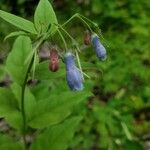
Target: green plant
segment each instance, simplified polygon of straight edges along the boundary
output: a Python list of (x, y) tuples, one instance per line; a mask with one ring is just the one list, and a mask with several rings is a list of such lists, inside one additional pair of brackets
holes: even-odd
[[(62, 56), (64, 52), (67, 53), (64, 60), (67, 70), (67, 76), (68, 84), (72, 90), (83, 90), (79, 87), (85, 74), (82, 70), (78, 53), (81, 51), (76, 41), (64, 28), (67, 24), (75, 18), (78, 18), (88, 29), (92, 33), (96, 32), (100, 35), (98, 26), (87, 18), (77, 13), (62, 25), (58, 24), (58, 22), (54, 11), (48, 0), (40, 0), (34, 15), (34, 24), (30, 21), (4, 11), (0, 10), (0, 17), (21, 30), (13, 32), (6, 36), (5, 40), (11, 37), (17, 36), (12, 48), (12, 49), (7, 58), (5, 67), (13, 82), (7, 88), (0, 88), (0, 117), (5, 119), (9, 126), (12, 127), (14, 139), (8, 136), (0, 136), (2, 142), (0, 149), (20, 149), (41, 150), (45, 149), (58, 150), (62, 150), (67, 148), (67, 143), (73, 135), (77, 126), (82, 118), (82, 111), (77, 109), (78, 107), (82, 105), (84, 101), (91, 93), (86, 90), (76, 93), (71, 92), (64, 86), (57, 85), (51, 87), (51, 85), (63, 78), (60, 74), (64, 74), (64, 66), (63, 62), (59, 71), (55, 74), (48, 71), (48, 61), (39, 63), (38, 53), (44, 42), (50, 39), (56, 39), (53, 37), (60, 37), (64, 45), (65, 52), (58, 51)], [(74, 62), (71, 64), (67, 62), (68, 56), (72, 58), (73, 54), (70, 54), (70, 50), (68, 52), (68, 46), (72, 48), (76, 55), (79, 69), (75, 66)], [(51, 64), (56, 58), (56, 52), (55, 55), (51, 55)], [(66, 37), (70, 39), (70, 44), (67, 44), (65, 39)], [(36, 78), (39, 82), (32, 83)], [(101, 47), (99, 47), (97, 51), (101, 51)], [(41, 70), (46, 67), (46, 71)], [(61, 94), (61, 98), (60, 100), (59, 94)], [(27, 139), (31, 137), (31, 141)], [(60, 36), (56, 35), (57, 32)], [(82, 80), (79, 80), (80, 76)], [(29, 84), (29, 80), (32, 82)], [(23, 140), (24, 147), (22, 144)], [(52, 69), (51, 69), (53, 71), (57, 71)], [(62, 82), (63, 85), (65, 82)]]

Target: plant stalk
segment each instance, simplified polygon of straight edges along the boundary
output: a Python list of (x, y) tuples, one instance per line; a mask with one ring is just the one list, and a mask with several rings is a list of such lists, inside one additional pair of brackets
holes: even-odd
[[(27, 144), (28, 144), (26, 139), (26, 135), (27, 125), (26, 121), (25, 106), (25, 92), (26, 84), (28, 79), (28, 75), (31, 70), (34, 60), (34, 52), (31, 59), (31, 60), (27, 69), (27, 70), (24, 81), (22, 86), (21, 99), (21, 110), (23, 121), (23, 131), (22, 129), (23, 133), (22, 131), (23, 136), (22, 134), (23, 138), (24, 146), (24, 150), (27, 150)], [(41, 38), (33, 50), (33, 51), (37, 50), (40, 45), (41, 45), (44, 40), (44, 38)]]
[(33, 56), (27, 70), (27, 72), (23, 83), (21, 97), (21, 111), (23, 119), (23, 137), (24, 145), (24, 149), (27, 150), (27, 146), (26, 135), (26, 127), (27, 129), (26, 121), (25, 106), (25, 100), (24, 102), (25, 94), (25, 89), (28, 77), (28, 73), (30, 72), (34, 59), (34, 56)]

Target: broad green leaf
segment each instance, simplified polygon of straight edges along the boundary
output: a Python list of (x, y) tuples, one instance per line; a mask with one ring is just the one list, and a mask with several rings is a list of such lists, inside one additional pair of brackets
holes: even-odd
[(19, 36), (16, 40), (13, 46), (12, 50), (9, 54), (6, 62), (6, 68), (8, 72), (11, 76), (14, 81), (20, 85), (22, 85), (24, 81), (27, 71), (28, 65), (30, 63), (25, 63), (25, 61), (27, 58), (29, 54), (32, 50), (32, 46), (30, 38), (26, 36)]
[(37, 129), (39, 129), (47, 127), (50, 125), (57, 124), (63, 120), (70, 115), (70, 111), (68, 109), (67, 111), (61, 112), (49, 112), (41, 114), (40, 113), (38, 118), (36, 115), (36, 117), (32, 119), (33, 120), (28, 123), (30, 127)]
[(10, 144), (6, 143), (1, 145), (0, 148), (2, 150), (23, 150), (23, 146), (20, 146), (22, 145), (18, 142), (16, 143), (8, 143)]
[(26, 35), (26, 33), (22, 31), (15, 31), (17, 32), (13, 32), (7, 35), (4, 39), (4, 40), (8, 40), (6, 39), (16, 36), (22, 35)]
[(21, 86), (20, 86), (16, 83), (14, 81), (13, 85), (12, 83), (10, 87), (18, 103), (19, 109), (21, 109)]
[(83, 117), (74, 117), (70, 119), (69, 119), (62, 123), (58, 125), (55, 125), (49, 128), (36, 139), (33, 143), (30, 148), (30, 150), (44, 150), (48, 149), (53, 150), (66, 150), (70, 140), (72, 139), (78, 125), (82, 118)]
[(23, 150), (23, 146), (20, 144), (22, 143), (20, 143), (17, 141), (16, 141), (10, 137), (5, 135), (0, 134), (0, 149), (3, 150)]
[[(29, 88), (27, 86), (25, 89), (25, 93), (24, 104), (26, 116), (27, 120), (31, 118), (36, 104), (36, 101), (34, 95), (31, 93)], [(11, 86), (11, 88), (15, 96), (18, 101), (19, 107), (21, 112), (21, 85), (20, 87), (17, 83), (13, 83)]]
[(25, 32), (29, 32), (33, 34), (37, 34), (36, 29), (35, 31), (34, 24), (33, 23), (25, 19), (12, 14), (4, 11), (0, 10), (0, 17), (2, 18), (6, 21), (22, 30), (27, 31)]
[(40, 1), (36, 9), (34, 16), (34, 20), (35, 26), (38, 32), (46, 32), (50, 26), (50, 31), (53, 31), (57, 28), (52, 24), (56, 23), (57, 25), (57, 19), (54, 11), (52, 6), (48, 0), (40, 0)]
[(17, 102), (14, 96), (11, 92), (10, 89), (4, 88), (0, 88), (0, 117), (7, 117), (5, 116), (9, 113), (13, 113), (12, 112), (17, 109)]
[(27, 120), (31, 120), (30, 119), (33, 115), (34, 110), (35, 112), (36, 100), (33, 94), (31, 93), (29, 88), (27, 87), (26, 86), (25, 93), (25, 111), (27, 116)]
[(65, 92), (65, 91), (61, 94), (61, 98), (60, 100), (60, 95), (54, 95), (54, 94), (45, 99), (42, 99), (37, 102), (37, 106), (36, 104), (35, 107), (33, 114), (33, 118), (29, 121), (29, 125), (33, 128), (42, 128), (47, 127), (50, 125), (56, 124), (62, 121), (63, 120), (73, 112), (74, 107), (78, 107), (79, 104), (85, 100), (86, 100), (87, 96), (91, 95), (87, 92), (81, 92), (73, 93), (69, 91)]
[(4, 117), (7, 123), (12, 127), (16, 129), (17, 129), (21, 130), (22, 128), (22, 121), (23, 123), (22, 118), (21, 113), (22, 112), (18, 111), (18, 106), (17, 101), (15, 97), (11, 91), (10, 89), (2, 88), (0, 88), (0, 117)]
[(23, 121), (21, 112), (17, 110), (13, 111), (11, 113), (7, 113), (5, 119), (8, 124), (15, 129), (19, 130), (21, 132), (23, 128)]
[(12, 142), (13, 140), (12, 141), (11, 137), (4, 135), (0, 134), (0, 145), (5, 144), (9, 142)]
[(48, 98), (50, 94), (49, 95), (50, 91), (50, 88), (49, 90), (50, 83), (46, 81), (41, 81), (41, 82), (37, 84), (37, 85), (32, 87), (31, 90), (31, 91), (36, 98), (36, 101), (40, 101), (39, 100)]
[(63, 63), (60, 63), (60, 69), (56, 72), (51, 72), (48, 67), (49, 63), (48, 61), (45, 61), (41, 63), (36, 67), (35, 76), (36, 79), (45, 80), (53, 80), (59, 78), (64, 78), (65, 76), (65, 67)]

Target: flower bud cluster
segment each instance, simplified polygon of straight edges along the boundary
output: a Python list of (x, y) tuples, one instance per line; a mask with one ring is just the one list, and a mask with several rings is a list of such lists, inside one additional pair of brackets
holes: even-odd
[[(73, 53), (69, 51), (64, 54), (64, 58), (63, 58), (66, 70), (66, 77), (67, 83), (70, 89), (70, 90), (75, 91), (80, 91), (84, 88), (83, 81), (83, 77), (82, 70), (81, 70), (76, 66), (75, 57)], [(90, 35), (89, 31), (86, 31), (84, 34), (83, 41), (85, 45), (89, 45), (90, 43), (92, 44), (96, 54), (99, 59), (99, 60), (103, 61), (106, 60), (107, 56), (105, 47), (102, 44), (97, 34), (95, 33), (91, 35)], [(49, 68), (52, 72), (56, 72), (59, 68), (59, 57), (58, 52), (56, 48), (52, 48), (50, 52), (49, 67)]]

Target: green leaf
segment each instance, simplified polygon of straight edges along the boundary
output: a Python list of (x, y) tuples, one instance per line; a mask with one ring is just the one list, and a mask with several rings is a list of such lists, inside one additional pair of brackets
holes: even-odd
[(25, 93), (25, 113), (26, 111), (27, 120), (31, 120), (29, 119), (32, 118), (33, 114), (34, 110), (35, 112), (36, 100), (33, 94), (31, 93), (29, 88), (27, 87), (26, 86)]
[(17, 110), (13, 111), (11, 113), (7, 113), (5, 119), (8, 124), (15, 129), (19, 130), (21, 132), (23, 128), (23, 121), (21, 112)]
[(23, 150), (23, 148), (20, 143), (8, 143), (10, 144), (6, 143), (4, 145), (3, 143), (0, 147), (1, 150)]
[(38, 32), (44, 32), (48, 31), (49, 26), (50, 27), (50, 31), (53, 31), (57, 28), (52, 24), (56, 23), (57, 25), (57, 19), (54, 11), (52, 6), (48, 0), (40, 0), (40, 1), (36, 9), (34, 16), (34, 20), (35, 26)]
[(18, 142), (14, 140), (10, 137), (5, 135), (0, 134), (0, 149), (3, 150), (23, 150), (23, 149), (22, 145)]
[(0, 117), (4, 117), (7, 123), (12, 127), (16, 129), (19, 129), (21, 131), (23, 125), (22, 124), (23, 121), (22, 120), (21, 112), (19, 111), (18, 110), (18, 106), (17, 101), (15, 97), (11, 91), (10, 89), (2, 88), (0, 88)]
[(13, 113), (12, 112), (17, 109), (17, 102), (14, 96), (10, 90), (11, 89), (1, 88), (0, 89), (0, 117), (7, 117), (5, 116), (9, 113)]
[(60, 95), (56, 94), (57, 95), (51, 95), (45, 99), (43, 99), (39, 100), (35, 106), (33, 114), (33, 118), (30, 120), (29, 125), (30, 126), (33, 128), (42, 128), (47, 127), (54, 124), (57, 124), (62, 121), (73, 112), (74, 108), (74, 107), (78, 107), (79, 104), (85, 100), (86, 100), (87, 96), (89, 96), (89, 93), (84, 91), (85, 92), (81, 92), (73, 93), (69, 91), (65, 92), (65, 91), (61, 94), (61, 98), (60, 100)]
[(6, 62), (6, 68), (8, 72), (11, 76), (14, 81), (20, 85), (22, 85), (24, 81), (26, 74), (28, 66), (29, 63), (25, 63), (25, 61), (27, 58), (29, 54), (32, 50), (32, 46), (30, 38), (26, 36), (19, 36), (16, 40), (13, 46), (12, 50), (9, 54)]
[(66, 150), (69, 142), (72, 139), (78, 125), (82, 118), (83, 117), (74, 117), (71, 119), (69, 119), (62, 123), (58, 125), (53, 126), (49, 128), (36, 139), (33, 143), (30, 148), (30, 150), (41, 150), (45, 149), (56, 150)]
[(63, 120), (68, 116), (70, 115), (70, 111), (68, 109), (67, 111), (61, 112), (49, 112), (41, 114), (40, 113), (38, 118), (36, 115), (36, 117), (32, 119), (33, 120), (28, 123), (30, 127), (38, 129), (41, 129), (49, 126), (50, 125), (57, 124)]
[(50, 87), (49, 82), (45, 81), (40, 81), (40, 83), (39, 83), (35, 86), (32, 87), (31, 90), (33, 94), (36, 98), (36, 101), (40, 101), (39, 100), (48, 98), (50, 94), (48, 93), (50, 92), (49, 87), (49, 85)]
[(15, 31), (17, 32), (13, 32), (7, 35), (4, 39), (4, 41), (8, 39), (9, 38), (16, 36), (22, 35), (26, 35), (26, 33), (22, 31)]
[(29, 32), (33, 34), (37, 34), (36, 29), (35, 31), (34, 24), (33, 23), (23, 18), (17, 16), (10, 13), (8, 13), (4, 11), (0, 10), (0, 17), (4, 19), (6, 21), (19, 28), (27, 32)]
[(144, 148), (140, 143), (135, 141), (131, 141), (127, 140), (125, 144), (125, 150), (144, 150)]
[[(33, 113), (35, 110), (34, 110), (36, 103), (36, 101), (34, 95), (31, 93), (29, 88), (27, 86), (25, 89), (24, 107), (25, 107), (26, 118), (27, 120), (31, 118)], [(11, 88), (15, 96), (18, 101), (19, 107), (21, 111), (21, 85), (20, 87), (17, 83), (13, 83), (11, 86)]]
[(51, 72), (48, 67), (49, 63), (48, 61), (45, 61), (41, 63), (36, 67), (35, 73), (35, 77), (36, 79), (45, 80), (53, 80), (59, 78), (65, 77), (65, 67), (63, 63), (60, 63), (60, 69), (56, 72)]

